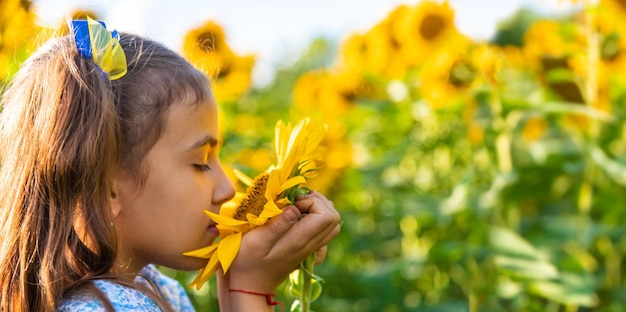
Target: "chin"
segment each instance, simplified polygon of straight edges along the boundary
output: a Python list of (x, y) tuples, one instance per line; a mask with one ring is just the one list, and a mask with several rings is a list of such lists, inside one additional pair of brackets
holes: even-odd
[(207, 265), (208, 259), (204, 259), (185, 256), (184, 255), (182, 259), (178, 259), (174, 262), (170, 262), (163, 265), (176, 270), (189, 271), (199, 270)]

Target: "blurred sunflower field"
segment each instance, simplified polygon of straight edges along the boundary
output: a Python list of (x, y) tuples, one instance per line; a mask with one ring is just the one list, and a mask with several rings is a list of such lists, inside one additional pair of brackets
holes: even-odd
[[(312, 41), (296, 62), (277, 67), (272, 83), (258, 88), (251, 83), (256, 57), (237, 53), (229, 46), (227, 32), (217, 21), (209, 21), (187, 32), (180, 53), (209, 76), (221, 109), (223, 142), (222, 162), (253, 177), (274, 162), (272, 140), (277, 119), (295, 122), (308, 115), (329, 125), (321, 147), (324, 157), (320, 175), (309, 185), (327, 195), (343, 216), (342, 232), (330, 245), (326, 261), (315, 270), (324, 279), (322, 295), (312, 305), (314, 311), (622, 311), (626, 306), (626, 225), (626, 101), (626, 0), (561, 1), (572, 8), (571, 13), (548, 17), (524, 8), (500, 23), (493, 39), (479, 43), (455, 27), (454, 10), (446, 1), (426, 1), (399, 6), (365, 32), (350, 34), (339, 41), (321, 38)], [(32, 49), (31, 34), (37, 30), (29, 0), (0, 0), (0, 77), (7, 81)], [(188, 289), (198, 311), (217, 311), (215, 288), (212, 281), (199, 291)], [(161, 269), (188, 285), (196, 274)], [(288, 287), (281, 287), (277, 299), (292, 303)]]

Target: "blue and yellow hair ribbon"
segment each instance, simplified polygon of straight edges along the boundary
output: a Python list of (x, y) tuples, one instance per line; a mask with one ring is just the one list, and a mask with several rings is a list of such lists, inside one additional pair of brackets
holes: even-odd
[(107, 77), (110, 80), (115, 80), (124, 76), (127, 72), (127, 63), (125, 54), (119, 42), (119, 33), (115, 30), (109, 33), (104, 22), (87, 18), (87, 20), (74, 20), (71, 22), (76, 46), (82, 57), (93, 60)]

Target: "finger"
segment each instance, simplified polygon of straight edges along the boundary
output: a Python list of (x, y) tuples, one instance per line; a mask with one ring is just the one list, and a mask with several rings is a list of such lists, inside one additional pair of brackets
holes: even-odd
[(328, 247), (326, 245), (316, 251), (316, 259), (315, 264), (318, 265), (322, 264), (327, 254)]
[(324, 195), (314, 190), (310, 190), (308, 193), (301, 195), (299, 195), (295, 198), (297, 199), (299, 198), (314, 197), (326, 198)]
[(259, 234), (254, 237), (262, 238), (262, 241), (255, 242), (259, 248), (266, 247), (268, 251), (296, 224), (301, 214), (297, 208), (293, 206), (288, 206), (283, 209), (283, 213), (276, 216), (267, 222), (264, 226), (258, 227), (254, 230)]
[(302, 213), (311, 214), (330, 214), (334, 215), (338, 217), (338, 213), (334, 207), (333, 203), (318, 193), (303, 196), (298, 198), (294, 204)]
[(296, 257), (304, 257), (328, 244), (333, 238), (339, 234), (340, 230), (339, 224), (332, 220), (335, 217), (324, 214), (309, 214), (296, 223), (289, 231), (274, 247), (272, 252), (280, 253), (284, 253), (288, 252)]
[(312, 238), (305, 242), (304, 246), (302, 246), (302, 250), (309, 254), (314, 251), (318, 250), (329, 244), (340, 232), (340, 225), (336, 225), (327, 228), (316, 236)]
[(298, 202), (302, 202), (299, 208), (302, 208), (306, 210), (302, 212), (308, 213), (308, 209), (313, 207), (309, 206), (311, 205), (307, 206), (303, 203), (305, 202), (309, 202), (307, 200), (315, 199), (315, 198), (319, 200), (324, 206), (325, 207), (333, 208), (334, 210), (334, 205), (332, 201), (328, 200), (324, 195), (315, 191), (311, 190), (309, 194), (301, 195), (296, 197), (296, 203)]
[[(283, 214), (291, 213), (286, 209), (293, 209), (295, 213), (301, 219), (295, 224), (287, 224), (290, 226), (282, 226), (280, 221), (276, 223), (273, 238), (270, 243), (267, 253), (276, 254), (287, 253), (297, 257), (305, 256), (321, 248), (329, 243), (340, 231), (339, 227), (340, 217), (332, 202), (327, 199), (321, 193), (313, 192), (303, 196), (299, 196), (296, 202), (292, 205), (285, 208)], [(307, 212), (306, 217), (302, 218), (300, 212)]]
[[(325, 245), (340, 232), (340, 227), (341, 217), (334, 207), (333, 203), (320, 193), (312, 191), (309, 194), (298, 197), (294, 205), (302, 212), (307, 214), (296, 224), (296, 229), (301, 229), (303, 233), (307, 233), (311, 235), (311, 239), (305, 241), (310, 243), (309, 246), (318, 249)], [(300, 234), (305, 236), (308, 234)]]

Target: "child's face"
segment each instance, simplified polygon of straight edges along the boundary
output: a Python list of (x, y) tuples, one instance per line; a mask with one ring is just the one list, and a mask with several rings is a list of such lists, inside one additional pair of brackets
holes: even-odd
[(148, 152), (144, 161), (149, 173), (144, 188), (137, 188), (135, 180), (127, 174), (120, 173), (114, 183), (115, 193), (114, 204), (119, 210), (114, 219), (120, 235), (120, 265), (130, 265), (129, 269), (137, 269), (149, 263), (154, 263), (178, 269), (190, 270), (202, 267), (207, 261), (182, 255), (182, 253), (207, 246), (217, 237), (218, 233), (212, 221), (204, 214), (203, 209), (218, 213), (222, 203), (233, 197), (235, 191), (232, 184), (225, 174), (219, 162), (217, 141), (218, 137), (217, 110), (216, 103), (212, 100), (198, 105), (183, 103), (174, 103), (166, 114), (165, 129), (153, 148)]

